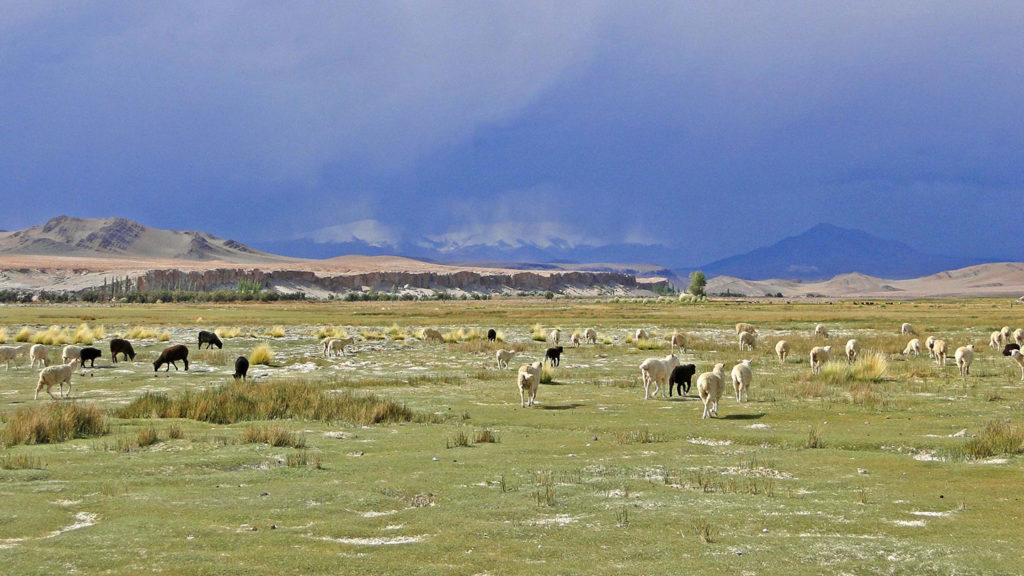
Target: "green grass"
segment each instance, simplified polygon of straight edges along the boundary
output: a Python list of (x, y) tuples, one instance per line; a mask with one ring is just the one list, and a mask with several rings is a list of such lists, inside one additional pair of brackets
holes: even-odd
[[(332, 574), (345, 573), (481, 574), (672, 573), (684, 562), (710, 574), (839, 573), (997, 574), (1011, 572), (1018, 556), (1019, 522), (1012, 512), (1024, 466), (1021, 449), (1023, 396), (1016, 364), (980, 346), (969, 379), (958, 378), (955, 366), (899, 356), (908, 339), (895, 333), (904, 321), (955, 346), (985, 341), (993, 328), (1024, 325), (1024, 317), (1002, 300), (795, 304), (613, 299), (430, 301), (4, 308), (7, 334), (103, 326), (106, 338), (146, 326), (155, 336), (135, 339), (137, 362), (110, 364), (107, 357), (74, 375), (75, 402), (31, 401), (38, 372), (19, 362), (0, 378), (1, 435), (32, 428), (29, 421), (64, 422), (64, 418), (16, 417), (21, 412), (94, 407), (92, 434), (55, 434), (51, 442), (12, 442), (0, 451), (0, 480), (4, 493), (0, 542), (4, 573)], [(696, 397), (644, 399), (637, 366), (653, 353), (627, 343), (638, 325), (658, 334), (686, 333), (690, 344), (680, 359), (703, 370), (751, 357), (754, 376), (748, 402), (737, 404), (728, 385), (716, 419), (702, 421)], [(532, 326), (578, 326), (595, 325), (604, 344), (567, 348), (556, 376), (538, 392), (539, 405), (521, 410), (512, 369), (494, 367), (495, 348), (517, 348), (517, 364), (540, 360), (548, 343), (532, 340)], [(827, 324), (837, 351), (852, 336), (861, 343), (864, 368), (834, 361), (836, 371), (812, 377), (807, 361), (813, 325)], [(339, 359), (324, 360), (317, 333), (322, 325), (389, 336)], [(483, 325), (500, 330), (506, 343), (498, 347), (478, 338), (442, 346), (394, 336), (434, 326), (444, 334)], [(268, 338), (276, 326), (288, 336), (273, 339), (275, 361), (242, 384), (231, 382), (231, 361)], [(192, 347), (190, 371), (153, 372), (150, 363), (164, 346), (160, 336)], [(238, 327), (223, 349), (200, 353), (193, 346), (198, 325)], [(734, 327), (740, 321), (758, 326), (759, 344), (754, 352), (738, 352)], [(791, 342), (793, 358), (780, 365), (772, 349), (780, 337)], [(884, 368), (868, 356), (886, 354)]]

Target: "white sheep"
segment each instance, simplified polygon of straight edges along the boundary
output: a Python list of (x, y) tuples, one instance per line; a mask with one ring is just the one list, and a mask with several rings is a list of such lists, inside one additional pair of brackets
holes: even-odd
[(1014, 342), (1021, 346), (1024, 346), (1024, 329), (1019, 328), (1013, 331), (1012, 336)]
[(714, 365), (713, 370), (699, 375), (696, 385), (698, 393), (704, 405), (702, 420), (712, 416), (718, 417), (718, 403), (724, 388), (724, 364), (719, 363)]
[(940, 339), (933, 340), (932, 348), (937, 365), (944, 367), (947, 353), (946, 347), (946, 343)]
[(1021, 369), (1021, 381), (1024, 382), (1024, 355), (1018, 350), (1011, 350), (1010, 357), (1020, 365)]
[(925, 345), (929, 350), (929, 354), (930, 358), (934, 359), (935, 357), (934, 344), (937, 339), (933, 336), (929, 336), (925, 341)]
[(969, 369), (974, 357), (974, 344), (960, 347), (955, 350), (955, 360), (962, 377), (969, 375)]
[(1011, 339), (1012, 334), (1010, 326), (1003, 326), (1000, 331), (1002, 336), (1002, 340), (1004, 344), (1009, 343)]
[(742, 398), (745, 391), (749, 391), (750, 386), (752, 382), (752, 372), (750, 366), (751, 360), (745, 359), (734, 366), (731, 372), (731, 376), (737, 402), (743, 402)]
[(676, 348), (680, 349), (681, 351), (685, 351), (686, 346), (687, 342), (685, 335), (674, 331), (670, 338), (670, 349), (674, 350)]
[(756, 329), (751, 324), (745, 323), (738, 323), (735, 328), (737, 335), (745, 332), (753, 334), (756, 334)]
[(849, 363), (853, 363), (855, 362), (860, 351), (860, 347), (859, 342), (855, 339), (851, 339), (846, 342), (845, 350)]
[(551, 331), (549, 335), (549, 338), (555, 346), (559, 345), (561, 332), (560, 330), (556, 328)]
[(811, 368), (813, 374), (820, 374), (823, 365), (829, 361), (832, 349), (832, 346), (828, 346), (820, 347), (820, 346), (812, 348), (809, 355)]
[(581, 343), (581, 335), (578, 333), (574, 332), (571, 336), (570, 338), (571, 342), (575, 347), (579, 347)]
[(344, 357), (346, 346), (354, 346), (354, 337), (350, 337), (346, 338), (331, 338), (324, 342), (324, 347), (323, 352), (325, 356), (332, 356), (337, 357), (339, 350), (341, 354)]
[(443, 337), (441, 333), (437, 329), (431, 328), (425, 328), (422, 332), (422, 339), (425, 341), (443, 341)]
[(747, 332), (743, 332), (739, 334), (739, 341), (738, 345), (740, 350), (748, 350), (753, 351), (756, 343), (756, 337), (754, 334)]
[(902, 323), (900, 330), (900, 335), (917, 335), (916, 331), (910, 323)]
[(775, 347), (775, 351), (779, 359), (780, 363), (784, 363), (787, 357), (790, 353), (790, 347), (789, 343), (785, 340), (781, 340), (777, 342)]
[(903, 351), (903, 355), (908, 356), (912, 354), (919, 357), (921, 348), (921, 343), (918, 338), (914, 338), (909, 341), (907, 345)]
[(641, 328), (636, 330), (634, 338), (637, 342), (648, 338), (648, 334), (647, 331)]
[[(643, 361), (640, 366), (641, 376), (645, 391), (645, 400), (652, 396), (657, 395), (661, 384), (668, 385), (668, 381), (672, 371), (679, 363), (678, 359), (673, 353), (661, 359), (655, 358), (649, 358)], [(654, 383), (655, 387), (653, 394), (649, 392), (651, 383)]]
[(68, 345), (63, 348), (62, 353), (62, 363), (67, 364), (73, 359), (77, 358), (80, 360), (81, 351), (81, 347), (76, 346), (72, 345)]
[(46, 347), (41, 344), (34, 344), (30, 349), (29, 353), (31, 361), (31, 367), (35, 368), (37, 360), (43, 368), (48, 364), (48, 355)]
[(18, 346), (0, 346), (0, 362), (5, 362), (7, 371), (9, 371), (11, 361), (15, 359), (26, 351), (28, 345), (22, 345)]
[(500, 349), (496, 351), (496, 359), (499, 370), (504, 363), (505, 368), (508, 368), (509, 362), (517, 353), (513, 350), (504, 350)]
[(594, 328), (587, 328), (584, 332), (584, 337), (587, 342), (592, 344), (596, 344), (598, 335)]
[(822, 324), (816, 324), (814, 331), (814, 336), (821, 336), (825, 338), (829, 338), (829, 334), (827, 328)]
[(534, 363), (521, 366), (518, 371), (517, 378), (517, 385), (519, 389), (521, 397), (521, 407), (526, 407), (527, 403), (531, 406), (535, 405), (535, 400), (542, 372), (542, 362), (534, 362)]
[(1003, 340), (1002, 333), (1001, 331), (992, 331), (990, 337), (989, 346), (998, 349), (1002, 348), (1006, 344)]
[(63, 386), (66, 381), (68, 388), (68, 398), (71, 394), (71, 379), (72, 375), (79, 363), (79, 359), (73, 359), (70, 363), (45, 367), (40, 372), (34, 399), (38, 399), (38, 392), (45, 387), (47, 393), (55, 400), (58, 398), (52, 396), (51, 387), (55, 384), (59, 386), (60, 397), (64, 398)]

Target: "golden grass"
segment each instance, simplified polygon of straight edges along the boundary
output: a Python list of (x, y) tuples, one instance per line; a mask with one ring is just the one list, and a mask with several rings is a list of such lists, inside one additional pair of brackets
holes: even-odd
[(4, 445), (8, 447), (19, 444), (37, 444), (61, 442), (76, 438), (84, 438), (106, 434), (109, 429), (106, 417), (97, 405), (59, 402), (47, 402), (40, 405), (25, 406), (18, 409), (11, 415), (5, 417), (5, 424), (0, 437)]
[(222, 339), (236, 338), (245, 335), (242, 329), (238, 327), (223, 327), (217, 327), (214, 331), (217, 336)]
[(349, 336), (343, 327), (320, 327), (316, 333), (316, 338), (320, 340), (330, 337), (331, 338), (346, 338)]
[(105, 336), (105, 330), (103, 326), (99, 326), (92, 328), (86, 323), (81, 323), (74, 331), (71, 336), (71, 341), (76, 344), (82, 344), (89, 345), (93, 344), (95, 340), (103, 339)]
[(274, 361), (274, 353), (268, 343), (264, 343), (255, 347), (248, 357), (250, 364), (260, 364), (269, 366)]
[(63, 328), (53, 325), (45, 330), (34, 333), (29, 341), (35, 344), (39, 344), (59, 346), (70, 343), (72, 340), (71, 331), (67, 328)]
[(535, 341), (546, 342), (548, 335), (543, 326), (539, 324), (536, 324), (531, 327), (530, 333), (531, 335), (531, 339)]
[(283, 326), (276, 325), (269, 329), (264, 332), (264, 335), (274, 338), (280, 338), (285, 337), (286, 333)]
[(6, 328), (0, 328), (0, 344), (6, 344), (8, 341), (10, 337), (8, 332)]
[(170, 341), (171, 337), (169, 330), (165, 330), (161, 332), (158, 338), (159, 342), (166, 342)]
[(14, 338), (14, 342), (30, 342), (32, 337), (34, 333), (30, 328), (26, 327), (22, 327), (16, 334)]
[(131, 340), (159, 339), (160, 334), (156, 329), (143, 326), (133, 326), (126, 331), (123, 338)]

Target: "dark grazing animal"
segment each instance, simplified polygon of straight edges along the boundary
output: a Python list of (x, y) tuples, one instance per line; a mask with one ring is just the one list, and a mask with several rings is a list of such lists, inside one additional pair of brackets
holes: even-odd
[(497, 332), (493, 329), (489, 329), (487, 332), (487, 337), (488, 341), (492, 341), (492, 342), (496, 340)]
[(676, 384), (677, 395), (682, 396), (688, 393), (691, 387), (691, 380), (697, 370), (695, 364), (685, 364), (674, 367), (671, 373), (668, 385), (669, 396), (672, 397), (673, 384)]
[(1010, 356), (1013, 349), (1014, 350), (1020, 350), (1020, 345), (1016, 343), (1008, 343), (1004, 348), (1002, 355), (1005, 356)]
[(80, 359), (83, 369), (86, 362), (90, 362), (90, 367), (94, 367), (94, 360), (97, 358), (102, 356), (102, 351), (93, 347), (86, 347), (81, 349), (80, 354)]
[(117, 358), (119, 354), (123, 354), (125, 360), (134, 360), (135, 356), (135, 352), (131, 344), (128, 340), (117, 338), (111, 340), (110, 345), (110, 349), (113, 363), (117, 363)]
[(560, 357), (564, 350), (563, 346), (554, 346), (556, 347), (551, 347), (546, 350), (545, 357), (550, 363), (553, 366), (558, 366), (560, 362)]
[(215, 333), (207, 331), (200, 331), (198, 334), (198, 345), (200, 350), (205, 342), (211, 350), (215, 344), (218, 349), (222, 349), (223, 343)]
[(248, 368), (249, 368), (249, 362), (245, 356), (238, 356), (235, 361), (235, 372), (233, 376), (235, 380), (241, 379), (245, 382)]
[(184, 362), (184, 370), (188, 371), (189, 364), (187, 359), (188, 355), (188, 350), (186, 346), (182, 345), (174, 345), (163, 350), (157, 360), (153, 362), (155, 372), (162, 364), (168, 364), (164, 371), (169, 371), (169, 366), (173, 365), (177, 371), (178, 369), (176, 362), (180, 360)]

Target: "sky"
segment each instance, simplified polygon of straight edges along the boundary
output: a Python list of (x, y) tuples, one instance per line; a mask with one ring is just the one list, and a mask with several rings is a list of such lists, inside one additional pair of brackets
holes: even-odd
[(203, 231), (251, 244), (297, 239), (323, 243), (361, 241), (386, 250), (425, 244), (440, 248), (499, 243), (599, 247), (627, 243), (665, 247), (681, 262), (702, 263), (752, 250), (826, 222), (901, 241), (928, 253), (1024, 261), (1020, 227), (1024, 219), (1024, 2), (699, 2), (655, 1), (262, 2), (219, 0), (160, 2), (6, 0), (0, 6), (0, 193), (6, 200), (0, 230), (36, 226), (57, 215), (130, 218), (156, 228)]

